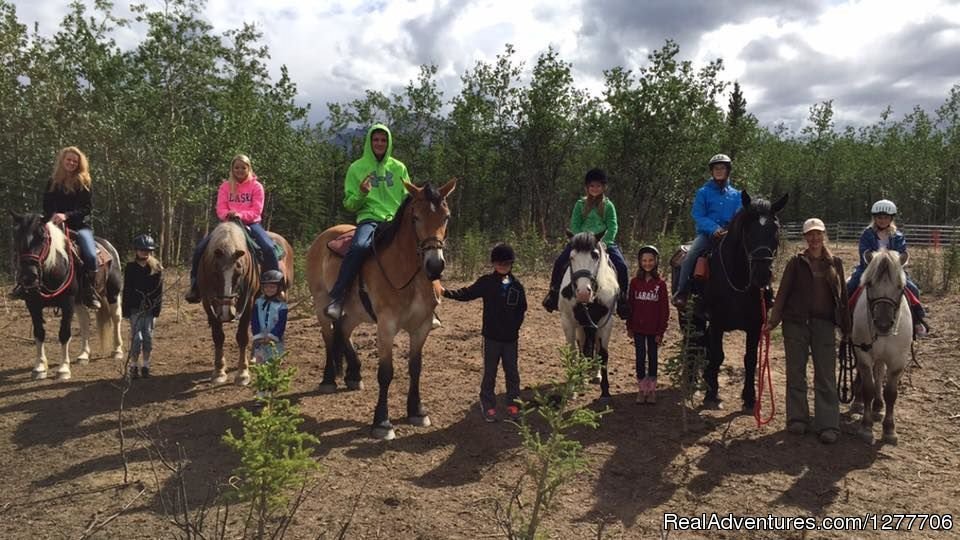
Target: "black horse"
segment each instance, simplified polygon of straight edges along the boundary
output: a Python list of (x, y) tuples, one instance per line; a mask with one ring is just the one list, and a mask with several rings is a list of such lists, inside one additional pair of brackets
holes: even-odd
[(742, 208), (727, 227), (728, 233), (714, 245), (709, 261), (709, 278), (703, 283), (693, 283), (693, 290), (699, 300), (695, 308), (695, 320), (705, 337), (707, 352), (707, 363), (703, 374), (706, 387), (704, 406), (710, 408), (720, 408), (718, 374), (725, 357), (723, 349), (723, 333), (740, 329), (746, 332), (744, 363), (744, 381), (741, 396), (744, 410), (753, 410), (757, 398), (755, 387), (758, 348), (763, 318), (760, 295), (766, 295), (768, 310), (771, 303), (772, 264), (779, 246), (779, 222), (776, 214), (787, 204), (788, 196), (784, 196), (772, 204), (764, 199), (752, 200), (747, 191), (742, 191)]
[[(19, 214), (12, 212), (14, 227), (14, 245), (18, 265), (17, 282), (25, 294), (25, 301), (32, 320), (37, 356), (32, 375), (34, 379), (46, 379), (48, 366), (44, 348), (45, 333), (43, 314), (45, 306), (59, 309), (61, 316), (59, 335), (61, 347), (61, 361), (56, 375), (61, 379), (69, 379), (71, 375), (69, 349), (71, 337), (71, 325), (76, 306), (86, 309), (82, 304), (78, 304), (79, 280), (82, 273), (67, 236), (61, 229), (46, 221), (38, 214)], [(97, 239), (98, 244), (109, 253), (112, 264), (100, 269), (102, 275), (98, 280), (104, 300), (97, 315), (101, 347), (106, 350), (112, 349), (115, 357), (122, 356), (120, 333), (120, 307), (118, 297), (122, 282), (117, 251), (103, 239)], [(88, 331), (88, 318), (85, 311), (81, 311), (81, 329), (83, 336), (83, 351), (78, 359), (81, 363), (89, 358)]]

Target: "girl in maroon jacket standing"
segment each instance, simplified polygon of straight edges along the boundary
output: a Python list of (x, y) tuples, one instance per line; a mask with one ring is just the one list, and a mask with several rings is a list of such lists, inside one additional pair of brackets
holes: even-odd
[(656, 382), (658, 358), (658, 346), (662, 344), (669, 318), (669, 299), (666, 282), (658, 275), (659, 251), (652, 245), (640, 247), (637, 257), (639, 268), (637, 276), (632, 279), (629, 290), (629, 300), (632, 310), (627, 325), (628, 332), (633, 334), (636, 354), (636, 373), (638, 386), (637, 403), (655, 403)]

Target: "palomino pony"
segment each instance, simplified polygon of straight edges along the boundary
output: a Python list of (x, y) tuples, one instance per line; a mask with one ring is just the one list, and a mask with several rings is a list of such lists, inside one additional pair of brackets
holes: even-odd
[(456, 186), (455, 178), (438, 189), (428, 183), (421, 188), (405, 181), (408, 194), (392, 221), (377, 231), (372, 255), (363, 264), (357, 278), (345, 297), (343, 318), (334, 324), (322, 313), (329, 300), (329, 289), (336, 279), (342, 259), (327, 244), (355, 227), (351, 225), (337, 225), (322, 232), (313, 242), (307, 256), (307, 278), (325, 343), (326, 363), (320, 389), (322, 393), (334, 393), (342, 354), (347, 356), (347, 368), (345, 378), (348, 390), (362, 389), (359, 360), (349, 336), (360, 323), (369, 322), (377, 324), (378, 372), (379, 393), (372, 426), (372, 437), (391, 441), (396, 435), (388, 413), (388, 390), (394, 375), (393, 344), (396, 334), (403, 329), (411, 338), (408, 364), (410, 381), (407, 398), (407, 419), (413, 425), (423, 427), (431, 424), (420, 398), (420, 377), (422, 369), (422, 350), (432, 326), (433, 314), (439, 300), (433, 282), (440, 278), (445, 265), (443, 250), (450, 213), (446, 199)]
[[(59, 340), (61, 347), (61, 361), (57, 373), (59, 379), (69, 379), (71, 375), (69, 348), (72, 318), (76, 308), (79, 308), (82, 350), (76, 361), (81, 364), (87, 362), (90, 356), (89, 333), (89, 315), (86, 307), (79, 303), (79, 273), (77, 259), (71, 252), (71, 246), (63, 230), (46, 221), (38, 214), (19, 214), (11, 212), (14, 224), (14, 242), (18, 263), (17, 281), (26, 294), (26, 304), (31, 316), (37, 352), (36, 360), (32, 373), (34, 379), (47, 378), (48, 366), (44, 345), (46, 334), (44, 327), (43, 310), (46, 306), (60, 309), (61, 317)], [(122, 357), (122, 340), (120, 332), (121, 312), (119, 302), (119, 294), (122, 282), (119, 256), (111, 244), (98, 238), (99, 248), (110, 256), (111, 264), (100, 268), (97, 281), (100, 286), (101, 306), (96, 315), (101, 346), (105, 352), (112, 350), (114, 360)]]
[[(238, 371), (235, 375), (235, 383), (244, 386), (250, 383), (249, 360), (247, 349), (250, 339), (250, 322), (254, 302), (259, 289), (259, 268), (249, 247), (246, 234), (241, 224), (233, 221), (225, 221), (217, 225), (210, 234), (210, 240), (202, 255), (197, 275), (197, 285), (212, 334), (215, 355), (213, 373), (211, 379), (214, 384), (221, 384), (228, 381), (224, 359), (224, 345), (225, 337), (223, 325), (239, 319), (236, 335), (236, 340), (239, 347)], [(270, 238), (284, 250), (284, 256), (279, 262), (287, 283), (293, 283), (293, 252), (289, 243), (280, 235), (270, 232)]]
[(898, 383), (907, 365), (912, 343), (912, 322), (908, 302), (903, 292), (907, 280), (902, 266), (908, 254), (882, 249), (876, 252), (869, 252), (864, 255), (868, 265), (861, 279), (863, 293), (857, 298), (853, 313), (851, 339), (857, 360), (860, 388), (864, 406), (860, 434), (869, 445), (873, 443), (873, 416), (881, 405), (877, 389), (883, 383), (883, 401), (887, 404), (883, 421), (883, 441), (895, 445), (898, 438), (895, 427), (894, 406), (898, 393)]
[(702, 285), (701, 304), (698, 310), (708, 322), (706, 333), (708, 362), (704, 369), (704, 381), (707, 386), (704, 405), (711, 408), (720, 408), (718, 374), (724, 360), (723, 333), (735, 330), (746, 331), (743, 387), (741, 395), (743, 409), (752, 411), (756, 403), (755, 385), (758, 347), (764, 315), (761, 308), (761, 295), (770, 285), (772, 278), (772, 264), (779, 246), (779, 224), (777, 213), (784, 208), (789, 198), (786, 194), (773, 204), (764, 199), (752, 200), (746, 190), (741, 193), (742, 208), (728, 225), (728, 232), (714, 247), (709, 264), (709, 279)]
[(602, 238), (606, 231), (594, 234), (583, 232), (572, 237), (569, 268), (562, 279), (559, 306), (562, 326), (569, 346), (574, 347), (587, 357), (599, 356), (601, 361), (599, 376), (602, 402), (610, 399), (607, 364), (609, 343), (613, 322), (612, 318), (619, 292), (616, 272), (610, 264)]

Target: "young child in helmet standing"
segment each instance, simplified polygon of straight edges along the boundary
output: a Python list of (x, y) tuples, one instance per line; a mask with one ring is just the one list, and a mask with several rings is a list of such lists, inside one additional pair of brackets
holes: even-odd
[[(624, 257), (615, 241), (618, 230), (618, 222), (616, 209), (613, 203), (606, 195), (606, 191), (608, 179), (606, 173), (600, 169), (592, 169), (586, 173), (584, 182), (585, 196), (576, 202), (572, 212), (569, 231), (575, 234), (585, 232), (596, 233), (605, 232), (603, 239), (610, 260), (615, 268), (620, 289), (617, 305), (618, 316), (625, 320), (629, 318), (629, 304), (627, 300), (629, 273)], [(552, 312), (558, 308), (559, 290), (564, 272), (568, 267), (571, 248), (569, 242), (554, 263), (548, 294), (542, 304), (548, 312)]]
[(287, 322), (288, 306), (281, 294), (285, 287), (285, 280), (283, 274), (278, 270), (268, 270), (261, 275), (260, 286), (261, 294), (255, 302), (251, 323), (253, 335), (253, 354), (255, 362), (259, 364), (270, 362), (282, 355), (285, 349), (283, 339)]
[(502, 360), (507, 390), (507, 415), (514, 420), (519, 417), (520, 411), (516, 401), (520, 392), (520, 381), (518, 367), (518, 345), (519, 329), (524, 320), (527, 304), (524, 287), (512, 273), (512, 265), (515, 260), (514, 250), (509, 245), (500, 243), (492, 249), (490, 258), (494, 271), (480, 277), (470, 286), (452, 291), (443, 289), (442, 293), (444, 297), (460, 301), (466, 301), (483, 298), (483, 320), (482, 324), (484, 369), (480, 393), (481, 411), (486, 422), (493, 422), (497, 420), (495, 389), (497, 369)]
[(161, 314), (163, 287), (161, 263), (152, 255), (157, 248), (154, 240), (149, 234), (141, 234), (134, 239), (135, 259), (127, 263), (124, 270), (124, 283), (121, 302), (122, 316), (130, 321), (131, 335), (129, 375), (133, 378), (141, 377), (146, 378), (150, 376), (153, 335), (155, 320)]
[[(897, 212), (897, 208), (894, 202), (886, 199), (875, 201), (871, 208), (872, 221), (862, 232), (859, 242), (859, 260), (847, 283), (848, 296), (852, 297), (860, 284), (861, 277), (868, 264), (865, 257), (867, 252), (873, 252), (883, 248), (903, 254), (907, 253), (907, 244), (905, 235), (899, 230), (894, 222)], [(906, 288), (911, 294), (907, 294), (914, 323), (914, 337), (926, 337), (930, 328), (925, 320), (925, 311), (919, 299), (920, 292), (916, 284), (910, 279), (908, 274)]]
[(655, 403), (658, 360), (658, 348), (662, 343), (669, 319), (669, 300), (666, 282), (658, 275), (659, 251), (652, 245), (640, 247), (637, 257), (639, 268), (636, 276), (631, 281), (629, 291), (629, 301), (631, 308), (631, 313), (627, 323), (628, 332), (633, 336), (636, 356), (636, 373), (638, 388), (636, 403)]

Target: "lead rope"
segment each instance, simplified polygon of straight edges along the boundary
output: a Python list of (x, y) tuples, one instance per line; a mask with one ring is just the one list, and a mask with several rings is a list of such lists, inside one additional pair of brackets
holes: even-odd
[[(770, 422), (775, 415), (776, 409), (772, 381), (772, 376), (769, 359), (770, 339), (770, 330), (766, 328), (767, 318), (766, 300), (762, 290), (760, 293), (761, 305), (761, 335), (759, 341), (759, 363), (757, 375), (757, 398), (754, 405), (754, 409), (753, 413), (757, 423), (758, 428)], [(770, 400), (771, 412), (767, 418), (763, 418), (762, 413), (762, 400), (765, 385), (767, 387)]]
[(838, 398), (841, 403), (848, 404), (852, 402), (854, 397), (851, 388), (853, 371), (856, 367), (856, 361), (852, 349), (852, 345), (849, 339), (843, 339), (840, 344), (839, 349), (839, 363), (840, 367), (837, 380), (837, 390)]

